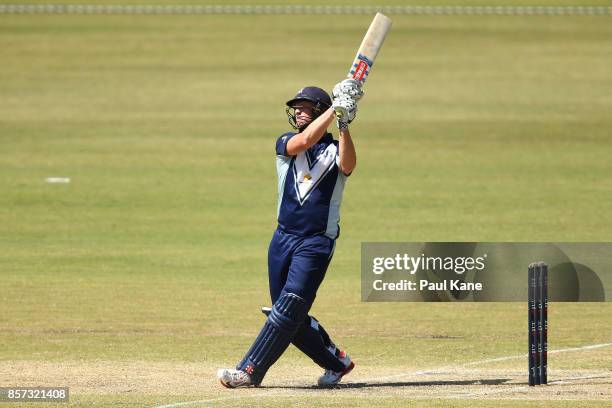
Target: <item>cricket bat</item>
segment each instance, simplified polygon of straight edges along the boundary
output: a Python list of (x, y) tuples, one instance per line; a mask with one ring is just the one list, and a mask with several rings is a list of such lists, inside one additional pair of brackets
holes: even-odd
[(374, 18), (367, 31), (358, 50), (355, 58), (347, 76), (358, 81), (362, 84), (364, 83), (371, 70), (378, 53), (391, 27), (392, 23), (391, 19), (381, 13), (377, 13)]

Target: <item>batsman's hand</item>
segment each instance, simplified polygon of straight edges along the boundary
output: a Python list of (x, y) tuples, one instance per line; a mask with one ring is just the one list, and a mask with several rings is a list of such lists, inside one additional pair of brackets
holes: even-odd
[(336, 113), (337, 121), (337, 125), (339, 129), (346, 128), (354, 119), (356, 115), (357, 111), (357, 104), (354, 99), (347, 95), (341, 95), (334, 99), (332, 103), (332, 107)]
[(344, 80), (336, 84), (333, 89), (332, 94), (333, 98), (337, 98), (343, 95), (349, 96), (356, 102), (360, 100), (363, 97), (364, 93), (361, 82), (353, 79), (344, 79)]

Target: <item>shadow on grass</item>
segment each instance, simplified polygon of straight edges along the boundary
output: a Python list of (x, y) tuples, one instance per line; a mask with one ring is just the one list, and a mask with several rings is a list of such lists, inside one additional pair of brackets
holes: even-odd
[(342, 383), (326, 387), (313, 385), (313, 386), (276, 386), (270, 385), (262, 386), (259, 388), (280, 389), (348, 389), (365, 388), (388, 387), (409, 387), (432, 386), (452, 386), (475, 385), (498, 385), (503, 384), (511, 380), (504, 378), (502, 379), (487, 379), (461, 380), (419, 381), (393, 382), (379, 382), (367, 383), (363, 382), (347, 383)]

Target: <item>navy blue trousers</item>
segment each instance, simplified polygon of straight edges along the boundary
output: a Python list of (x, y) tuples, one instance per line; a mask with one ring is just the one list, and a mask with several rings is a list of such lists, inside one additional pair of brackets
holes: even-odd
[[(292, 293), (298, 295), (312, 305), (315, 299), (317, 291), (324, 278), (335, 248), (335, 240), (322, 235), (309, 237), (303, 237), (287, 233), (277, 229), (274, 234), (270, 243), (268, 255), (269, 285), (272, 303), (273, 305), (282, 293)], [(291, 342), (321, 367), (335, 371), (342, 371), (345, 367), (336, 354), (336, 347), (325, 330), (314, 317), (308, 315)]]

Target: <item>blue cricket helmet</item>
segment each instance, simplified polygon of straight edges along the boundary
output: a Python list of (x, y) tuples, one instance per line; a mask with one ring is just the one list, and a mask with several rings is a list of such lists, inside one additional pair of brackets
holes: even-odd
[(310, 87), (305, 87), (299, 90), (295, 97), (287, 102), (287, 106), (292, 107), (296, 102), (303, 101), (307, 101), (311, 102), (315, 104), (315, 108), (319, 105), (322, 105), (318, 108), (322, 111), (330, 107), (332, 103), (331, 99), (328, 93), (324, 90), (320, 88), (312, 86), (308, 86)]
[(313, 111), (315, 119), (317, 117), (330, 107), (331, 107), (332, 103), (330, 96), (326, 91), (318, 87), (312, 86), (301, 88), (294, 98), (286, 102), (287, 107), (286, 109), (290, 124), (296, 129), (298, 129), (295, 120), (295, 116), (291, 111), (291, 110), (297, 102), (304, 101), (310, 102), (314, 104)]

